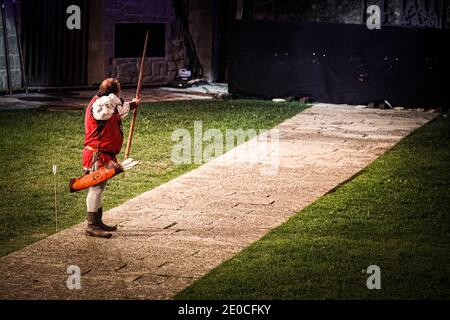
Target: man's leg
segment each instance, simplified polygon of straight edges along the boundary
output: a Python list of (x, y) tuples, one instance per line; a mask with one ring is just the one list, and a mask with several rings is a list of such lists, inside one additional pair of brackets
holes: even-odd
[(86, 203), (88, 212), (97, 212), (101, 205), (102, 196), (106, 183), (103, 183), (89, 188), (88, 195), (87, 193)]
[(97, 210), (99, 217), (100, 224), (100, 228), (104, 231), (109, 231), (107, 232), (115, 231), (117, 230), (117, 226), (109, 226), (103, 223), (102, 218), (103, 214), (102, 203), (102, 195), (107, 183), (107, 182), (102, 183), (104, 184), (99, 185), (102, 189), (102, 193), (100, 194), (100, 198), (98, 204), (98, 210)]
[(94, 186), (90, 188), (86, 199), (87, 211), (87, 217), (88, 223), (86, 231), (87, 235), (95, 237), (110, 238), (112, 234), (103, 230), (102, 226), (103, 224), (101, 220), (101, 213), (98, 212), (101, 206), (101, 200), (104, 189), (106, 185), (106, 182), (99, 185)]

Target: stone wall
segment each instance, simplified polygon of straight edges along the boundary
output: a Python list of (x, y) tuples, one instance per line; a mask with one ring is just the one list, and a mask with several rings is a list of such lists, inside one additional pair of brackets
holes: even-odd
[[(12, 89), (16, 90), (22, 88), (22, 76), (20, 64), (20, 59), (15, 25), (13, 17), (13, 12), (12, 1), (5, 1), (6, 28), (7, 30), (7, 39), (9, 47), (9, 62), (11, 75), (11, 79)], [(3, 18), (0, 14), (0, 91), (6, 91), (8, 87), (7, 78), (6, 63), (4, 39), (3, 21), (2, 20)]]
[(353, 23), (357, 24), (362, 22), (362, 17), (361, 0), (342, 0), (344, 1), (328, 0), (290, 1), (271, 2), (260, 0), (254, 0), (253, 5), (253, 20), (297, 21), (318, 22), (341, 23)]
[[(147, 58), (145, 83), (157, 85), (173, 80), (178, 69), (185, 67), (187, 62), (185, 45), (180, 22), (175, 13), (173, 6), (173, 0), (154, 0), (150, 1), (138, 0), (121, 1), (117, 0), (103, 0), (104, 14), (103, 21), (104, 35), (103, 42), (105, 51), (104, 56), (105, 72), (106, 76), (118, 77), (123, 84), (135, 84), (137, 79), (139, 58), (114, 58), (114, 42), (113, 35), (115, 23), (126, 22), (162, 22), (166, 23), (166, 58)], [(212, 57), (214, 25), (214, 0), (190, 0), (189, 5), (189, 28), (202, 66), (204, 70), (204, 77), (211, 80), (213, 72)], [(97, 50), (93, 50), (93, 56)]]
[(169, 81), (173, 80), (178, 69), (185, 66), (185, 53), (184, 44), (182, 40), (179, 21), (177, 21), (171, 0), (154, 0), (150, 1), (142, 0), (130, 0), (126, 1), (116, 0), (103, 0), (103, 39), (105, 74), (107, 76), (119, 78), (122, 84), (127, 85), (135, 85), (137, 81), (139, 64), (140, 58), (114, 58), (114, 27), (116, 23), (124, 23), (128, 22), (141, 23), (166, 23), (166, 57), (146, 58), (144, 84), (149, 84), (154, 85), (165, 84)]
[(310, 8), (304, 11), (303, 15), (306, 17), (305, 21), (324, 22), (335, 23), (356, 24), (360, 24), (362, 21), (362, 4), (361, 0), (356, 0), (338, 1), (329, 0), (325, 1), (316, 1), (316, 3), (312, 4)]
[[(365, 23), (365, 9), (369, 5), (378, 5), (382, 10), (383, 18), (383, 25), (402, 25), (401, 17), (402, 11), (403, 0), (366, 0), (366, 5), (364, 8), (364, 1), (360, 0), (325, 0), (285, 1), (275, 1), (253, 0), (253, 20), (300, 21), (335, 23), (358, 24)], [(443, 25), (448, 28), (450, 23), (449, 12), (450, 14), (450, 1), (446, 0), (428, 0), (427, 4), (436, 3), (440, 8), (440, 1), (444, 1), (446, 6), (445, 10), (447, 13)]]

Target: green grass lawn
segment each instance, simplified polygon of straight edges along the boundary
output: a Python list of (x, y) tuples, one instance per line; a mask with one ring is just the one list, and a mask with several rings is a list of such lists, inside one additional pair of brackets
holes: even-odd
[[(59, 228), (65, 228), (85, 220), (85, 201), (86, 191), (70, 194), (68, 190), (68, 180), (81, 174), (81, 154), (84, 132), (82, 112), (66, 112), (28, 111), (0, 111), (0, 161), (2, 168), (0, 175), (1, 202), (0, 207), (0, 256), (43, 238), (55, 232), (52, 163), (58, 164)], [(203, 129), (214, 128), (221, 129), (224, 133), (225, 129), (268, 129), (303, 110), (306, 106), (295, 103), (275, 104), (271, 102), (238, 100), (234, 101), (210, 101), (168, 102), (143, 105), (140, 109), (131, 153), (132, 157), (144, 162), (128, 173), (114, 178), (108, 187), (104, 197), (104, 209), (107, 210), (196, 167), (196, 165), (175, 166), (171, 160), (171, 151), (175, 143), (171, 141), (171, 133), (178, 128), (185, 128), (193, 132), (193, 121), (203, 121)], [(124, 131), (128, 133), (129, 119), (124, 122)]]
[[(409, 299), (450, 299), (450, 121), (448, 117), (443, 117), (418, 130), (372, 164), (351, 181), (318, 200), (258, 241), (193, 284), (178, 295), (177, 299)], [(368, 290), (365, 283), (369, 275), (361, 272), (371, 265), (378, 265), (381, 269), (381, 290)]]

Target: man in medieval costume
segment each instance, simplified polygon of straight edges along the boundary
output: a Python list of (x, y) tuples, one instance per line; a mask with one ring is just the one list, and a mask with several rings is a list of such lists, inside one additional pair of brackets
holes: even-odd
[[(90, 102), (85, 113), (85, 138), (82, 158), (83, 168), (86, 174), (92, 173), (107, 165), (112, 161), (117, 164), (116, 156), (120, 153), (123, 141), (122, 119), (127, 116), (130, 111), (138, 107), (140, 101), (137, 97), (130, 102), (126, 102), (120, 98), (121, 89), (119, 81), (113, 78), (110, 78), (103, 81), (100, 86), (97, 94)], [(102, 195), (106, 185), (106, 181), (89, 188), (86, 200), (87, 210), (87, 222), (86, 235), (95, 237), (109, 238), (113, 235), (110, 232), (117, 230), (117, 226), (109, 226), (103, 223), (102, 218)]]

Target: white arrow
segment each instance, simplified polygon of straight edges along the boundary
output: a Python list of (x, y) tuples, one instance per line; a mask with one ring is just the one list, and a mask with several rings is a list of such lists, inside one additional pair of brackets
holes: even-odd
[(56, 232), (58, 229), (58, 216), (57, 199), (57, 182), (56, 178), (57, 170), (57, 165), (53, 163), (52, 170), (54, 178), (54, 191), (55, 209), (55, 224)]

